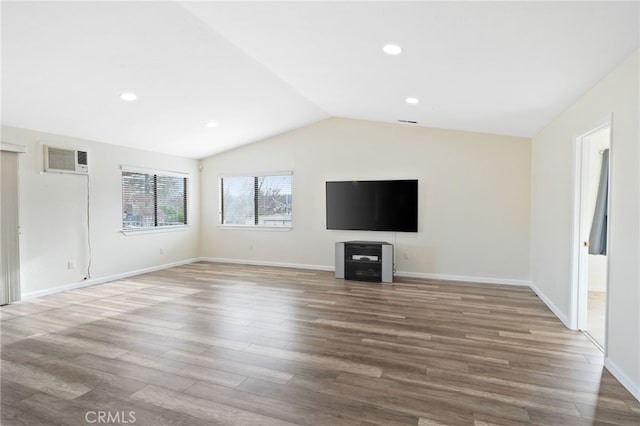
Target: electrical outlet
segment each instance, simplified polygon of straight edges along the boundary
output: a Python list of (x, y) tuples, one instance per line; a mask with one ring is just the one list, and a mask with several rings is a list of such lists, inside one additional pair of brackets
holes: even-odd
[(160, 255), (164, 254), (164, 249), (162, 248), (159, 249), (159, 254), (162, 254)]
[(75, 267), (73, 260), (69, 260), (67, 263), (67, 268), (68, 270), (72, 270), (76, 268)]
[(402, 254), (404, 260), (409, 260), (409, 256), (407, 252), (403, 252), (403, 256)]

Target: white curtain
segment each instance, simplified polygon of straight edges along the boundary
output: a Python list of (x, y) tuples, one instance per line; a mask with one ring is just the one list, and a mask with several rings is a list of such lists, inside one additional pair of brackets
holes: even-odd
[(20, 286), (19, 230), (18, 213), (18, 153), (0, 150), (0, 170), (1, 174), (0, 187), (1, 194), (0, 207), (0, 220), (1, 224), (0, 231), (0, 261), (0, 305), (8, 304), (15, 301), (19, 301), (21, 297)]

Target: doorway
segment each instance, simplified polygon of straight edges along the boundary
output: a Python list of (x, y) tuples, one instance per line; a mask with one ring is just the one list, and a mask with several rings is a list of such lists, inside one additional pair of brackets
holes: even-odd
[(577, 138), (576, 160), (578, 177), (576, 190), (578, 203), (578, 244), (577, 299), (577, 321), (578, 329), (583, 331), (604, 353), (606, 346), (607, 292), (608, 286), (608, 266), (609, 260), (607, 254), (608, 214), (611, 136), (611, 119), (583, 134)]

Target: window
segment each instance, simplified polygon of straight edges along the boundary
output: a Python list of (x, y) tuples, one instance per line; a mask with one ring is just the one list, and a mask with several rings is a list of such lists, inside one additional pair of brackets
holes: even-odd
[(292, 224), (292, 175), (287, 174), (249, 176), (229, 176), (220, 178), (220, 192), (221, 196), (220, 223), (224, 225), (272, 227), (290, 228)]
[(165, 227), (183, 226), (187, 224), (187, 191), (188, 179), (185, 175), (168, 172), (145, 171), (126, 168), (122, 170), (122, 222), (123, 230), (147, 230)]

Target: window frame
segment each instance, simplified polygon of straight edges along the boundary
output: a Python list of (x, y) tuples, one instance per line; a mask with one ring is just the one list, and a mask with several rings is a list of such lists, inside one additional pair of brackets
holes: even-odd
[(155, 169), (151, 169), (132, 166), (122, 165), (120, 168), (120, 180), (121, 198), (122, 202), (120, 212), (122, 217), (125, 210), (125, 206), (123, 182), (123, 173), (133, 173), (149, 175), (153, 177), (154, 183), (157, 186), (158, 177), (175, 177), (184, 179), (184, 193), (183, 197), (184, 203), (184, 223), (173, 225), (157, 225), (158, 221), (158, 205), (157, 188), (154, 192), (154, 226), (135, 228), (124, 228), (124, 218), (121, 218), (121, 233), (125, 235), (181, 231), (188, 229), (190, 225), (190, 207), (189, 209), (191, 175), (187, 173)]
[[(219, 207), (217, 225), (219, 229), (234, 230), (257, 230), (264, 231), (287, 232), (293, 229), (294, 224), (293, 217), (293, 197), (291, 197), (291, 216), (290, 225), (286, 226), (275, 226), (255, 224), (251, 225), (243, 224), (223, 224), (223, 218), (224, 202), (223, 179), (228, 178), (240, 178), (240, 177), (257, 179), (255, 178), (274, 176), (290, 176), (290, 189), (293, 196), (293, 171), (274, 171), (272, 172), (231, 173), (223, 173), (218, 176), (218, 188), (219, 196), (218, 205)], [(254, 193), (253, 201), (254, 203), (254, 220), (258, 220), (257, 204), (258, 200), (257, 194)]]

